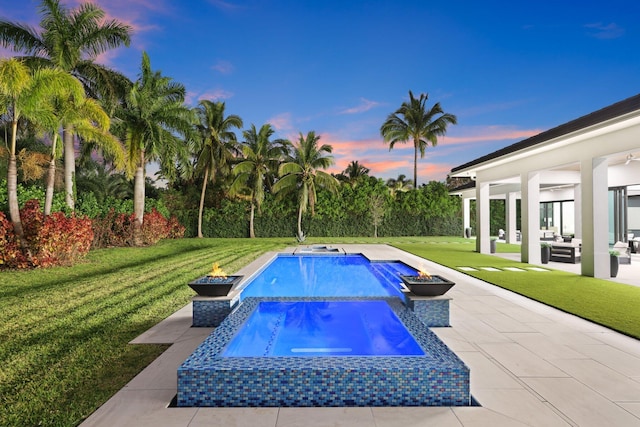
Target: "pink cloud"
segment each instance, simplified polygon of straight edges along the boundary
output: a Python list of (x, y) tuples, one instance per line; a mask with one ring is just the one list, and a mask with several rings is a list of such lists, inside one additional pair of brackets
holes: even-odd
[[(451, 132), (444, 137), (439, 139), (439, 143), (444, 145), (461, 144), (476, 142), (492, 142), (506, 140), (512, 140), (525, 139), (538, 134), (543, 131), (539, 129), (514, 129), (510, 127), (496, 126), (488, 126), (484, 127), (475, 127), (462, 130), (465, 135), (461, 136), (451, 136)], [(452, 128), (453, 132), (456, 131)]]
[(225, 75), (231, 74), (234, 70), (234, 67), (232, 63), (228, 61), (223, 60), (219, 60), (216, 64), (211, 67), (213, 70), (217, 71), (222, 74)]
[(81, 4), (88, 3), (93, 3), (99, 6), (105, 13), (105, 20), (117, 20), (132, 27), (133, 33), (141, 33), (161, 29), (156, 25), (149, 24), (146, 20), (146, 17), (150, 11), (153, 12), (167, 15), (171, 13), (171, 7), (163, 0), (69, 0), (69, 7), (74, 8)]
[(197, 103), (198, 97), (197, 93), (191, 91), (187, 91), (185, 97), (185, 104), (193, 106)]
[[(383, 179), (394, 178), (401, 174), (406, 175), (409, 179), (413, 179), (413, 144), (398, 144), (393, 150), (389, 150), (388, 145), (384, 144), (381, 138), (372, 138), (355, 140), (351, 139), (343, 139), (328, 133), (322, 133), (320, 143), (329, 144), (333, 147), (333, 155), (335, 163), (328, 171), (332, 173), (341, 173), (351, 161), (357, 160), (361, 164), (370, 169), (370, 175)], [(438, 149), (428, 149), (425, 158), (418, 160), (418, 185), (434, 180), (442, 182), (453, 167), (448, 161), (441, 163), (432, 161), (435, 157), (446, 156), (450, 154), (450, 150), (443, 150), (438, 147)]]
[(364, 165), (370, 169), (370, 173), (374, 175), (388, 175), (392, 171), (405, 171), (412, 167), (411, 163), (405, 160), (382, 160), (378, 161), (372, 161), (367, 163), (363, 162)]
[(185, 103), (188, 105), (194, 106), (198, 104), (200, 100), (223, 101), (230, 98), (234, 96), (234, 93), (227, 91), (223, 89), (219, 89), (211, 91), (205, 92), (201, 92), (187, 91), (185, 98)]
[(120, 49), (114, 49), (102, 53), (95, 58), (95, 62), (109, 67), (113, 65), (114, 61), (114, 59), (118, 57), (119, 52), (117, 51)]
[(282, 132), (293, 131), (292, 115), (288, 112), (284, 112), (286, 113), (281, 113), (267, 120), (267, 122), (273, 126), (275, 130)]
[(382, 104), (377, 102), (369, 100), (362, 98), (359, 100), (361, 101), (359, 105), (355, 107), (349, 108), (341, 111), (340, 114), (355, 114), (365, 112)]
[(361, 164), (370, 169), (372, 175), (379, 176), (379, 175), (390, 176), (394, 174), (396, 170), (403, 170), (405, 174), (408, 167), (413, 168), (410, 156), (401, 155), (390, 153), (388, 147), (381, 140), (376, 138), (355, 140), (337, 138), (331, 134), (323, 133), (320, 140), (321, 143), (330, 145), (334, 148), (332, 154), (335, 160), (335, 165), (331, 167), (330, 171), (334, 173), (342, 172), (350, 162), (356, 160)]
[(438, 164), (432, 163), (422, 164), (418, 163), (418, 185), (432, 181), (443, 181), (451, 170), (452, 166), (448, 164)]
[(233, 97), (235, 93), (222, 89), (217, 89), (212, 91), (203, 93), (198, 96), (199, 100), (205, 99), (214, 100), (225, 100)]

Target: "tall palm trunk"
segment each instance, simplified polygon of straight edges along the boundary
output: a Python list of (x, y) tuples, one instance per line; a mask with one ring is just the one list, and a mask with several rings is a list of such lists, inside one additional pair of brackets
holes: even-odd
[(75, 151), (73, 133), (73, 128), (70, 125), (63, 130), (64, 150), (65, 189), (65, 197), (66, 203), (72, 211), (75, 209)]
[(17, 173), (16, 156), (12, 153), (9, 158), (8, 171), (8, 181), (7, 185), (10, 217), (14, 228), (14, 231), (20, 242), (22, 242), (24, 238), (24, 233), (20, 216), (17, 194)]
[(142, 244), (141, 229), (143, 224), (144, 216), (145, 192), (145, 151), (141, 150), (139, 163), (136, 169), (134, 179), (134, 214), (135, 218), (134, 225), (134, 245), (138, 246)]
[(15, 151), (16, 153), (17, 124), (17, 120), (12, 120), (12, 128), (11, 147), (8, 167), (7, 184), (8, 198), (10, 218), (14, 228), (14, 232), (17, 238), (21, 248), (26, 249), (26, 243), (24, 240), (24, 232), (21, 221), (17, 193), (17, 165)]
[(52, 150), (51, 159), (49, 165), (47, 178), (45, 200), (44, 213), (46, 216), (50, 215), (52, 206), (54, 192), (55, 176), (56, 169), (55, 160), (55, 155), (57, 143), (58, 135), (57, 133), (54, 133), (52, 144)]
[(198, 238), (203, 238), (202, 229), (202, 220), (204, 204), (205, 195), (208, 179), (209, 168), (205, 168), (205, 172), (204, 179), (202, 187), (200, 202), (199, 208), (198, 223)]
[(251, 202), (250, 221), (250, 238), (255, 238), (254, 223), (254, 217), (255, 205), (253, 201)]
[(418, 151), (419, 147), (418, 146), (419, 142), (414, 140), (414, 188), (416, 189), (418, 188), (417, 183), (417, 169)]
[(298, 239), (302, 239), (303, 237), (303, 233), (301, 225), (302, 216), (303, 208), (302, 203), (299, 207), (298, 214), (297, 222), (298, 232)]

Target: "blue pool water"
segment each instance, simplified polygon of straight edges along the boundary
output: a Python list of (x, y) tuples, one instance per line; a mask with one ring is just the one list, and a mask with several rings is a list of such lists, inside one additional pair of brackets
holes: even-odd
[(409, 275), (416, 274), (416, 270), (401, 262), (371, 262), (365, 257), (359, 254), (334, 256), (300, 255), (284, 255), (280, 254), (255, 277), (243, 286), (241, 298), (256, 297), (366, 297), (376, 296), (385, 297), (391, 296), (402, 297), (399, 275)]
[[(467, 406), (471, 404), (469, 369), (408, 307), (413, 307), (403, 293), (399, 275), (416, 275), (416, 270), (401, 262), (371, 262), (363, 255), (284, 255), (280, 254), (241, 287), (240, 297), (231, 301), (232, 311), (178, 369), (177, 405), (183, 407), (256, 407), (433, 406)], [(210, 303), (214, 310), (219, 300), (194, 301), (194, 320), (196, 303)]]
[(327, 356), (420, 356), (426, 354), (396, 315), (386, 301), (382, 300), (366, 301), (276, 301), (260, 302), (255, 310), (222, 353), (221, 357), (255, 357), (296, 356), (300, 357)]

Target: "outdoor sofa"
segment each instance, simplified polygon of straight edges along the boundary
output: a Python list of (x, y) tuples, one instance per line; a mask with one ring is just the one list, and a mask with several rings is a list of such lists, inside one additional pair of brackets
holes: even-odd
[(551, 245), (551, 250), (550, 261), (569, 263), (576, 263), (581, 261), (581, 239), (572, 238), (570, 242), (558, 241), (554, 241)]

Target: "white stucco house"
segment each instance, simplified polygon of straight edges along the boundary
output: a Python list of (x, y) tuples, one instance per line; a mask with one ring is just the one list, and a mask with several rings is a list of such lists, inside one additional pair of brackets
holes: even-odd
[[(456, 167), (451, 170), (450, 177), (469, 177), (476, 183), (450, 192), (463, 198), (464, 228), (469, 226), (470, 200), (476, 199), (477, 252), (490, 253), (489, 216), (489, 199), (500, 198), (505, 200), (506, 238), (507, 242), (515, 242), (517, 234), (521, 235), (521, 261), (538, 265), (541, 260), (540, 241), (550, 235), (575, 237), (581, 244), (581, 274), (605, 279), (610, 276), (609, 249), (614, 243), (640, 237), (640, 95), (636, 95)], [(520, 215), (521, 231), (516, 228), (516, 201), (520, 199)]]

